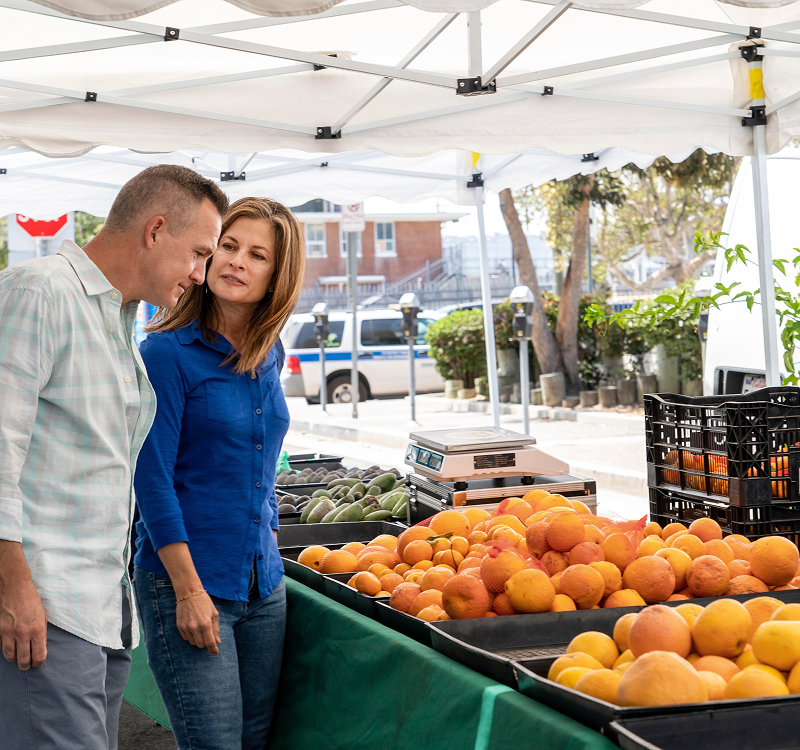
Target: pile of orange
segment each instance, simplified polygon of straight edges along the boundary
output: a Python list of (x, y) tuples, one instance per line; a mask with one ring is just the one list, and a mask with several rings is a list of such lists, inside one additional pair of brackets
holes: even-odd
[[(398, 537), (380, 536), (368, 544), (351, 543), (336, 551), (312, 546), (302, 552), (298, 561), (323, 573), (355, 573), (349, 584), (368, 595), (391, 596), (390, 606), (426, 619), (458, 619), (607, 607), (642, 606), (659, 602), (800, 588), (800, 554), (795, 543), (784, 537), (765, 537), (753, 542), (740, 535), (723, 536), (722, 528), (711, 518), (696, 519), (689, 527), (674, 522), (663, 528), (655, 522), (617, 522), (592, 514), (584, 503), (535, 488), (522, 497), (506, 499), (491, 513), (481, 508), (445, 510), (432, 517), (428, 526), (412, 526)], [(431, 590), (442, 593), (439, 599), (433, 593), (421, 601), (424, 611), (418, 611), (412, 596)]]
[(612, 636), (596, 631), (582, 633), (571, 641), (565, 654), (553, 662), (548, 673), (548, 679), (606, 702), (622, 706), (654, 706), (722, 700), (776, 697), (800, 693), (800, 603), (786, 604), (772, 597), (757, 597), (743, 603), (729, 598), (714, 601), (704, 608), (691, 602), (676, 606), (652, 605), (635, 614), (626, 614), (616, 622)]

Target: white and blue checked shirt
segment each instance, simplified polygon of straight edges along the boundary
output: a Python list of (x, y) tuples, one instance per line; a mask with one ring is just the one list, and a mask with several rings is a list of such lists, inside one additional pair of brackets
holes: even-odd
[[(156, 398), (133, 339), (136, 302), (121, 309), (122, 296), (76, 243), (65, 241), (57, 255), (20, 263), (0, 273), (0, 539), (20, 542), (50, 623), (95, 644), (121, 650), (122, 596), (131, 597), (128, 577), (129, 542), (134, 500), (132, 484), (138, 453), (154, 419)], [(138, 644), (138, 626), (133, 604), (133, 646)]]

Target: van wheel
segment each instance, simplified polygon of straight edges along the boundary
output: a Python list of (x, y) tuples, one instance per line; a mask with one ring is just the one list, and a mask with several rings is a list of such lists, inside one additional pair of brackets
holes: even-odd
[[(352, 403), (352, 396), (351, 379), (347, 376), (340, 376), (330, 380), (328, 384), (328, 403)], [(362, 378), (359, 379), (359, 402), (363, 402), (369, 398), (368, 386)]]

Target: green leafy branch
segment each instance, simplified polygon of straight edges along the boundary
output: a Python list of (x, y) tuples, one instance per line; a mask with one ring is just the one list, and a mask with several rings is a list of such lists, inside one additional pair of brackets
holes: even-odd
[[(646, 327), (651, 330), (675, 317), (688, 315), (695, 322), (701, 313), (711, 308), (719, 309), (721, 302), (743, 301), (751, 312), (760, 290), (753, 292), (737, 289), (741, 284), (737, 282), (727, 285), (717, 281), (714, 293), (697, 296), (684, 287), (679, 293), (663, 293), (651, 301), (637, 300), (631, 308), (615, 313), (609, 313), (608, 309), (596, 304), (590, 305), (583, 319), (589, 325), (597, 325), (607, 331), (609, 326), (617, 325), (623, 328), (638, 326)], [(782, 287), (776, 281), (774, 285), (777, 313), (781, 327), (781, 341), (784, 350), (783, 361), (788, 375), (784, 382), (795, 386), (800, 378), (794, 360), (794, 354), (800, 335), (800, 297)], [(711, 232), (707, 239), (696, 233), (694, 251), (699, 254), (709, 250), (723, 250), (728, 272), (737, 263), (756, 265), (750, 258), (750, 249), (740, 244), (726, 248), (720, 241), (726, 234), (722, 232)], [(794, 272), (794, 286), (800, 286), (800, 249), (795, 248), (795, 256), (787, 272), (788, 260), (773, 260), (774, 267), (784, 276)]]

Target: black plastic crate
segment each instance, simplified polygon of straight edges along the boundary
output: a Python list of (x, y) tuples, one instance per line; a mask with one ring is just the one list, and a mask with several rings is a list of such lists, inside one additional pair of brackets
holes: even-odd
[(656, 488), (651, 488), (649, 492), (650, 498), (650, 520), (659, 523), (662, 527), (670, 523), (677, 522), (688, 525), (697, 518), (711, 518), (719, 524), (725, 534), (739, 534), (753, 540), (761, 537), (777, 535), (786, 537), (800, 546), (800, 502), (757, 506), (736, 506), (718, 502), (689, 493)]
[(388, 597), (375, 597), (369, 596), (347, 585), (347, 583), (354, 574), (350, 573), (332, 574), (323, 576), (322, 587), (322, 592), (330, 598), (359, 613), (377, 621), (377, 602), (388, 601)]
[(674, 394), (648, 394), (644, 398), (649, 486), (688, 492), (738, 506), (800, 501), (798, 489), (800, 466), (800, 387), (763, 388), (747, 394), (714, 396), (693, 398)]
[(306, 468), (310, 468), (314, 469), (323, 468), (327, 469), (331, 471), (344, 468), (342, 462), (344, 457), (319, 453), (305, 453), (289, 455), (288, 460), (290, 467), (301, 471)]
[(730, 750), (734, 748), (748, 748), (760, 750), (787, 750), (799, 747), (798, 728), (800, 721), (800, 696), (793, 696), (789, 699), (762, 699), (751, 705), (708, 704), (708, 708), (689, 709), (666, 716), (648, 716), (620, 719), (610, 725), (622, 750), (684, 750), (688, 747), (696, 747), (705, 750)]
[(376, 602), (378, 622), (426, 646), (431, 647), (431, 632), (427, 622), (403, 612), (393, 609), (386, 599), (378, 599)]

